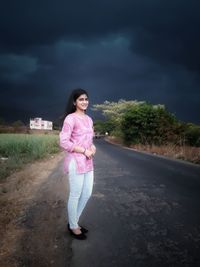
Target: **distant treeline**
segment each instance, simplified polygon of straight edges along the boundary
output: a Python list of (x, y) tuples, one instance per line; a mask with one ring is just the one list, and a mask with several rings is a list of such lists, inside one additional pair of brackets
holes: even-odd
[[(0, 133), (32, 133), (37, 131), (31, 131), (29, 126), (29, 122), (28, 124), (26, 124), (20, 120), (15, 121), (11, 123), (6, 121), (1, 117), (0, 118)], [(56, 120), (54, 123), (53, 121), (53, 130), (58, 130), (60, 129), (59, 124)], [(43, 130), (43, 132), (47, 133), (50, 131), (46, 130)], [(42, 130), (39, 131), (42, 132)]]
[(165, 107), (164, 105), (154, 105), (141, 101), (130, 101), (120, 100), (117, 102), (112, 102), (106, 101), (102, 104), (93, 105), (93, 110), (101, 111), (105, 118), (105, 120), (101, 120), (95, 121), (95, 131), (101, 133), (107, 132), (111, 135), (121, 138), (125, 144), (129, 145), (133, 144), (156, 145), (165, 145), (171, 143), (179, 145), (200, 146), (200, 126), (195, 124), (182, 122), (177, 119), (174, 114), (170, 113)]

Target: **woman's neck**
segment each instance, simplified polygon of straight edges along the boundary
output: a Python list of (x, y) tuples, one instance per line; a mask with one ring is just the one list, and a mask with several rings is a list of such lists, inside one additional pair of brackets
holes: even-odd
[(77, 110), (76, 109), (75, 113), (81, 116), (85, 116), (85, 111)]

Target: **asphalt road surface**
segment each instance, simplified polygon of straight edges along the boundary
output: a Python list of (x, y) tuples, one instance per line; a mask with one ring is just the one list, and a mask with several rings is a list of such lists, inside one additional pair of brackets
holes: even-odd
[[(73, 239), (67, 231), (66, 204), (68, 193), (67, 177), (62, 172), (63, 155), (59, 154), (55, 159), (55, 167), (50, 168), (48, 161), (40, 166), (36, 165), (39, 170), (34, 175), (38, 189), (32, 184), (29, 191), (34, 193), (30, 197), (31, 203), (17, 220), (17, 235), (16, 245), (12, 255), (2, 267), (121, 267), (195, 267), (200, 266), (200, 166), (184, 162), (137, 152), (107, 143), (102, 139), (96, 140), (97, 152), (95, 158), (95, 182), (92, 196), (87, 205), (81, 218), (81, 224), (89, 229), (88, 238), (82, 241)], [(41, 173), (49, 168), (52, 170), (46, 175)]]
[(96, 140), (97, 152), (95, 159), (95, 181), (93, 195), (88, 204), (82, 216), (82, 224), (90, 230), (88, 234), (88, 239), (84, 241), (72, 240), (71, 247), (72, 253), (69, 267), (151, 267), (196, 266), (200, 266), (200, 167), (193, 164), (137, 152), (107, 143), (103, 140)]

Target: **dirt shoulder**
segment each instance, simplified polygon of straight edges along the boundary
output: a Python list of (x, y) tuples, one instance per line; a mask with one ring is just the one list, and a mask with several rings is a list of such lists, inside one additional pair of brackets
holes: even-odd
[(65, 237), (66, 226), (65, 209), (65, 204), (67, 196), (67, 180), (62, 170), (62, 166), (63, 152), (46, 159), (38, 161), (34, 163), (26, 165), (24, 169), (11, 175), (7, 180), (0, 184), (0, 234), (1, 238), (0, 243), (0, 266), (8, 267), (19, 266), (64, 266), (63, 261), (67, 261), (70, 257), (70, 253), (63, 255), (57, 252), (59, 247), (69, 248), (70, 243), (70, 239)]

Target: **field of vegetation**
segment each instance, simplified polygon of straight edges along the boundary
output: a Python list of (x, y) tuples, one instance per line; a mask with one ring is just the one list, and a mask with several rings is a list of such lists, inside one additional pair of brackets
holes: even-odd
[(41, 135), (19, 134), (0, 134), (0, 181), (8, 176), (13, 172), (22, 168), (25, 164), (35, 160), (43, 158), (47, 156), (59, 152), (58, 139), (58, 135)]

